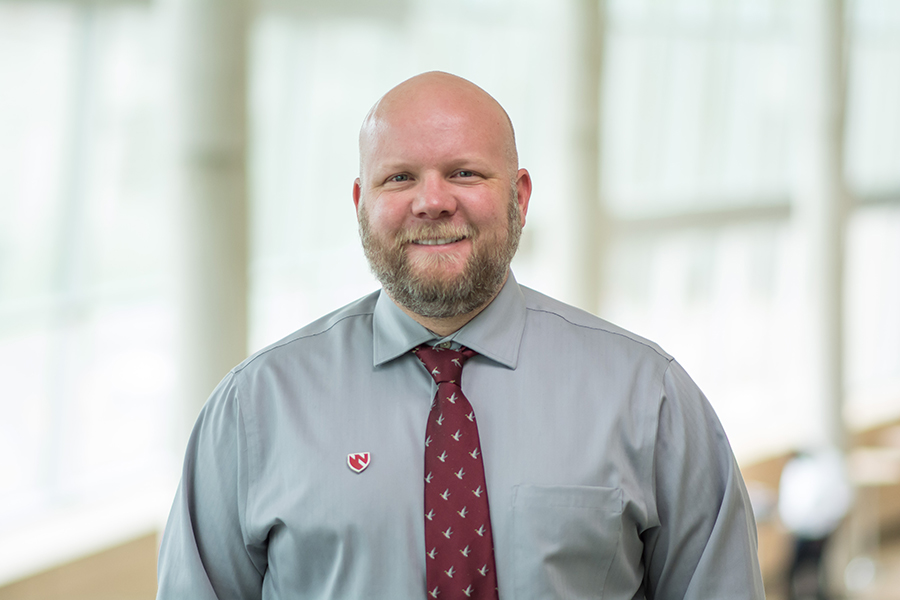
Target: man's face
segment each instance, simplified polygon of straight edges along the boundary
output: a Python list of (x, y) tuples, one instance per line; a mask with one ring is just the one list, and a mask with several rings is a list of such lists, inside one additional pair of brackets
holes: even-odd
[(392, 299), (413, 312), (426, 317), (445, 318), (469, 313), (490, 301), (505, 281), (525, 217), (530, 186), (527, 171), (516, 171), (507, 120), (481, 103), (467, 106), (466, 99), (441, 97), (387, 108), (369, 124), (361, 155), (361, 177), (353, 187), (363, 246), (371, 267)]
[[(386, 238), (377, 234), (366, 205), (360, 207), (359, 221), (361, 239), (366, 256), (374, 273), (393, 299), (418, 315), (435, 318), (446, 318), (469, 313), (490, 301), (505, 281), (509, 265), (516, 251), (521, 231), (519, 206), (513, 193), (508, 193), (505, 235), (488, 239), (470, 223), (459, 226), (451, 224), (413, 227), (391, 237)], [(441, 243), (464, 237), (471, 248), (466, 252), (452, 246), (463, 246), (462, 242)], [(426, 249), (414, 247), (429, 244)]]

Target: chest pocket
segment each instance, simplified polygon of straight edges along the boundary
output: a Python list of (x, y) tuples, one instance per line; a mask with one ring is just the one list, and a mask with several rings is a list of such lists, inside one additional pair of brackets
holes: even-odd
[(513, 529), (515, 600), (563, 598), (568, 599), (601, 599), (608, 572), (619, 546), (622, 527), (623, 499), (622, 489), (578, 486), (546, 486), (518, 485), (513, 493)]

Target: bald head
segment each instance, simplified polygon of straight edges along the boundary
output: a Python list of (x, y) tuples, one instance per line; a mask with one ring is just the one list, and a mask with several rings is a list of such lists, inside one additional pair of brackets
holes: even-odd
[(360, 152), (360, 179), (366, 180), (368, 160), (373, 149), (386, 142), (397, 128), (428, 128), (432, 131), (443, 131), (448, 134), (471, 136), (481, 142), (489, 139), (506, 162), (506, 170), (513, 181), (518, 167), (518, 160), (513, 126), (507, 113), (495, 99), (482, 89), (468, 80), (447, 73), (434, 71), (421, 74), (406, 80), (389, 91), (372, 107), (362, 125), (359, 138)]

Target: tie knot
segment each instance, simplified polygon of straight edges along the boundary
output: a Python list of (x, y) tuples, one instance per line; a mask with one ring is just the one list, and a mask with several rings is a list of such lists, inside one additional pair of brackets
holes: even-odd
[(475, 355), (475, 351), (463, 347), (460, 351), (423, 345), (416, 348), (414, 352), (438, 384), (454, 381), (458, 384), (461, 379), (461, 373), (463, 365), (468, 358)]

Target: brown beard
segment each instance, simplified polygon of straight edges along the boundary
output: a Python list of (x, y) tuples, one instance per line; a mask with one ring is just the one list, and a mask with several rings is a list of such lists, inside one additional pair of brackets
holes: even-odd
[(398, 233), (393, 241), (385, 241), (375, 236), (371, 229), (365, 203), (359, 203), (359, 232), (365, 255), (373, 273), (393, 300), (415, 314), (430, 318), (449, 318), (469, 313), (488, 303), (496, 294), (505, 281), (510, 263), (516, 251), (521, 234), (520, 215), (516, 191), (514, 186), (507, 210), (508, 225), (505, 239), (499, 240), (479, 251), (475, 245), (461, 274), (451, 279), (443, 279), (437, 271), (430, 277), (414, 274), (405, 248), (412, 240), (426, 237), (431, 239), (466, 237), (474, 240), (481, 232), (470, 224), (461, 228), (443, 224), (424, 226)]

